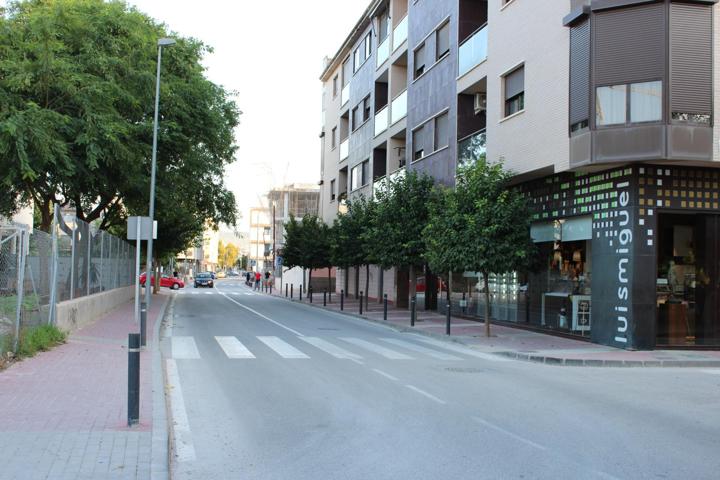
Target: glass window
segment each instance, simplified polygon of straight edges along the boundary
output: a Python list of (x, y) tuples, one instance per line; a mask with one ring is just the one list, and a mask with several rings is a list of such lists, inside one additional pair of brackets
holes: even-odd
[(436, 34), (436, 60), (438, 60), (450, 51), (450, 26), (449, 21), (439, 29)]
[(660, 121), (662, 118), (662, 81), (654, 81), (652, 82), (636, 83), (630, 85), (630, 102), (631, 122), (634, 123)]
[(626, 85), (615, 85), (613, 86), (598, 87), (596, 97), (596, 124), (599, 126), (623, 124), (626, 123), (626, 111), (627, 107), (626, 102)]
[(420, 128), (416, 130), (412, 133), (413, 137), (412, 136), (413, 146), (413, 159), (416, 160), (420, 159), (424, 157), (424, 150), (423, 133), (424, 127), (420, 127)]
[(363, 61), (370, 57), (371, 55), (371, 36), (369, 33), (365, 38), (364, 42), (364, 46), (365, 48)]
[(370, 97), (370, 95), (363, 100), (363, 121), (365, 121), (369, 120), (371, 112)]
[(351, 169), (350, 176), (350, 185), (351, 191), (356, 189), (360, 187), (361, 165), (357, 165)]
[(521, 66), (506, 75), (504, 79), (505, 97), (505, 116), (508, 116), (518, 112), (524, 109), (524, 66)]
[(361, 166), (362, 172), (361, 170), (362, 177), (361, 181), (362, 185), (363, 186), (367, 185), (369, 181), (369, 160), (365, 160), (367, 161), (362, 162)]
[(336, 197), (335, 179), (332, 179), (330, 183), (330, 197), (331, 201), (334, 201)]
[(423, 74), (425, 70), (425, 46), (424, 44), (418, 48), (414, 53), (414, 58), (415, 78), (416, 78)]
[(444, 147), (448, 146), (449, 140), (449, 121), (448, 112), (436, 117), (435, 122), (434, 149), (437, 150)]
[(332, 129), (331, 136), (331, 149), (335, 149), (336, 147), (337, 131), (337, 127), (335, 127)]
[(338, 90), (338, 75), (336, 75), (333, 79), (333, 98), (337, 96)]

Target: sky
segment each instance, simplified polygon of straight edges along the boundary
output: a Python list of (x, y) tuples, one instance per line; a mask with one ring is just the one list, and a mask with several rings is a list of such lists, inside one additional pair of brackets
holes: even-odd
[(324, 57), (334, 55), (369, 3), (369, 0), (225, 0), (128, 0), (139, 10), (162, 22), (179, 35), (194, 37), (213, 47), (215, 51), (204, 60), (208, 79), (238, 93), (235, 100), (243, 114), (236, 135), (238, 150), (235, 163), (227, 170), (226, 184), (235, 193), (241, 218), (236, 230), (243, 233), (248, 231), (249, 209), (260, 204), (262, 196), (273, 187), (291, 183), (317, 183), (320, 179), (321, 83), (319, 79), (322, 70)]

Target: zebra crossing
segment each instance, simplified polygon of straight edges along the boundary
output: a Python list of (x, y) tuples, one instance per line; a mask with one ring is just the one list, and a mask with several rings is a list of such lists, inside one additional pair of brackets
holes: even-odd
[[(229, 360), (250, 360), (271, 357), (279, 357), (284, 359), (299, 360), (328, 356), (338, 359), (346, 359), (358, 361), (374, 357), (394, 361), (408, 361), (424, 359), (447, 361), (451, 362), (479, 358), (491, 361), (509, 361), (504, 358), (481, 352), (459, 345), (439, 341), (425, 342), (427, 346), (410, 341), (384, 337), (371, 339), (352, 337), (324, 338), (308, 336), (299, 336), (283, 339), (276, 336), (257, 336), (250, 339), (253, 344), (252, 349), (235, 336), (213, 336), (214, 343), (211, 348), (218, 348)], [(172, 336), (172, 358), (186, 360), (197, 360), (203, 358), (194, 337), (190, 336)], [(433, 339), (417, 338), (420, 342)], [(208, 355), (213, 352), (203, 352)]]
[(261, 292), (243, 291), (240, 292), (236, 291), (228, 291), (220, 289), (193, 289), (192, 287), (174, 291), (178, 295), (189, 295), (193, 296), (204, 295), (217, 295), (240, 296), (246, 296), (261, 295)]

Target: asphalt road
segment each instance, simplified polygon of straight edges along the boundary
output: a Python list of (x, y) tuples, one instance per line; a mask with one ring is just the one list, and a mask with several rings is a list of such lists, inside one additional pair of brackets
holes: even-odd
[(176, 294), (164, 343), (174, 430), (173, 479), (374, 479), (720, 479), (720, 371), (693, 369), (554, 367), (496, 358), (455, 344), (392, 330), (387, 327), (252, 292), (238, 280), (220, 280), (216, 289), (198, 290), (190, 288)]

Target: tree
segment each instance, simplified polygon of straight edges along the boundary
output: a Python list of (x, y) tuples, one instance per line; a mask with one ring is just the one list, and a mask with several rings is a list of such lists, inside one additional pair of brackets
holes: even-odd
[(330, 254), (330, 228), (315, 215), (306, 214), (299, 223), (292, 214), (289, 221), (285, 225), (285, 244), (283, 248), (283, 263), (287, 268), (299, 267), (310, 270), (308, 285), (312, 280), (312, 269), (331, 267)]
[[(78, 218), (123, 235), (128, 214), (147, 215), (153, 121), (157, 39), (169, 35), (165, 27), (121, 1), (84, 0), (16, 1), (0, 17), (0, 145), (0, 182), (5, 191), (0, 213), (9, 214), (31, 201), (39, 213), (41, 229), (49, 231), (54, 204), (73, 207)], [(195, 39), (177, 37), (177, 44), (163, 52), (160, 124), (158, 156), (156, 215), (159, 225), (156, 247), (158, 258), (179, 252), (192, 244), (201, 234), (206, 224), (235, 223), (235, 198), (223, 185), (224, 167), (233, 161), (236, 148), (233, 135), (239, 113), (230, 93), (206, 79), (200, 60), (211, 49)]]
[(431, 195), (434, 183), (432, 177), (411, 171), (404, 176), (388, 182), (386, 188), (379, 190), (376, 196), (376, 204), (372, 229), (366, 236), (370, 251), (370, 257), (384, 269), (395, 267), (408, 267), (410, 274), (410, 295), (414, 296), (416, 292), (415, 268), (424, 266), (425, 244), (423, 237), (423, 230), (428, 222), (428, 201)]
[[(365, 264), (369, 270), (371, 254), (370, 245), (374, 239), (371, 234), (374, 219), (374, 204), (363, 197), (347, 202), (347, 212), (338, 216), (335, 220), (330, 237), (330, 255), (331, 263), (346, 270), (352, 267), (356, 269)], [(366, 279), (366, 291), (367, 289), (367, 277)], [(356, 281), (356, 289), (359, 287)]]
[(430, 220), (423, 232), (427, 249), (426, 257), (431, 268), (441, 271), (474, 271), (482, 273), (485, 298), (485, 334), (490, 337), (490, 303), (489, 274), (499, 275), (515, 271), (525, 271), (531, 267), (535, 253), (535, 248), (530, 238), (531, 213), (526, 199), (518, 190), (507, 187), (511, 175), (500, 163), (490, 164), (482, 158), (474, 163), (460, 168), (455, 189), (446, 189), (437, 193), (430, 207)]
[(239, 255), (239, 250), (237, 246), (232, 243), (225, 244), (220, 239), (218, 246), (218, 260), (219, 266), (223, 269), (229, 268), (234, 266), (237, 262)]

